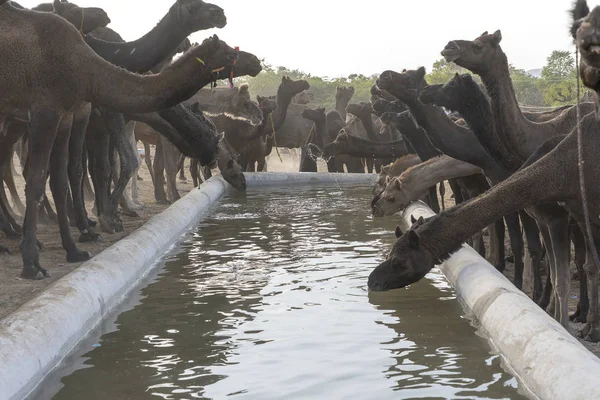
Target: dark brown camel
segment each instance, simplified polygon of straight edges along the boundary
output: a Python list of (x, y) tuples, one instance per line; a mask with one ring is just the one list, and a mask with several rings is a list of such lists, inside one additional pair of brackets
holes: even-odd
[[(486, 95), (482, 91), (477, 83), (467, 74), (461, 76), (457, 74), (448, 84), (430, 86), (423, 91), (421, 98), (424, 102), (437, 104), (446, 108), (460, 112), (482, 144), (490, 154), (506, 152), (495, 131), (491, 107)], [(550, 271), (549, 275), (552, 279), (552, 284), (556, 289), (558, 307), (555, 307), (555, 318), (565, 326), (568, 321), (568, 293), (570, 284), (569, 267), (569, 256), (568, 235), (568, 214), (559, 206), (555, 202), (528, 207), (528, 212), (540, 222), (540, 231), (549, 250), (548, 254)], [(584, 282), (581, 286), (582, 292), (578, 318), (585, 319), (585, 313), (587, 309), (587, 289), (585, 283), (585, 274), (580, 264), (578, 268)], [(546, 309), (550, 294), (548, 289), (542, 305)], [(554, 228), (549, 231), (548, 226)], [(552, 235), (561, 235), (557, 238)], [(561, 219), (555, 218), (562, 215)], [(558, 223), (562, 225), (553, 226)]]
[(350, 101), (355, 93), (355, 88), (351, 86), (350, 87), (342, 86), (338, 86), (336, 89), (336, 103), (335, 110), (339, 113), (341, 118), (345, 121), (347, 120), (347, 111), (346, 109)]
[(250, 172), (261, 171), (267, 171), (266, 157), (271, 153), (274, 141), (276, 138), (276, 132), (274, 128), (274, 122), (271, 114), (277, 110), (277, 103), (273, 98), (257, 96), (257, 103), (263, 114), (263, 122), (257, 128), (255, 134), (259, 136), (250, 139), (241, 153), (242, 164), (247, 166), (243, 169)]
[[(77, 29), (61, 17), (48, 13), (17, 9), (5, 1), (0, 7), (0, 16), (3, 21), (1, 32), (0, 50), (3, 75), (0, 81), (0, 91), (9, 94), (6, 100), (13, 108), (31, 111), (28, 142), (30, 147), (29, 162), (26, 180), (26, 212), (22, 246), (23, 266), (22, 277), (42, 279), (48, 272), (39, 265), (39, 251), (36, 238), (37, 209), (44, 192), (46, 171), (50, 170), (50, 184), (57, 210), (63, 246), (67, 251), (67, 261), (81, 261), (89, 258), (89, 253), (78, 250), (71, 236), (66, 211), (66, 196), (68, 189), (67, 167), (70, 131), (74, 120), (72, 111), (85, 102), (92, 102), (124, 112), (147, 112), (168, 108), (188, 98), (212, 80), (212, 70), (232, 64), (238, 53), (215, 36), (189, 52), (158, 75), (138, 76), (117, 68), (99, 57), (86, 45)], [(19, 78), (20, 74), (27, 74), (28, 80)], [(216, 137), (213, 144), (216, 151)]]
[(344, 129), (338, 135), (334, 141), (323, 148), (322, 157), (326, 159), (336, 156), (343, 155), (349, 155), (353, 157), (382, 159), (389, 158), (398, 158), (409, 154), (404, 143), (403, 139), (392, 142), (374, 142), (356, 137), (348, 134)]

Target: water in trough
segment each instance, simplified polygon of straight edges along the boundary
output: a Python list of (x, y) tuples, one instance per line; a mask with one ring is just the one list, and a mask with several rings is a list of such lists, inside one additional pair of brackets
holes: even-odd
[(230, 193), (214, 206), (212, 212), (165, 259), (157, 277), (122, 306), (114, 324), (84, 342), (48, 380), (35, 398), (63, 400), (82, 399), (221, 399), (225, 398), (258, 399), (518, 399), (517, 381), (502, 369), (500, 357), (491, 353), (487, 342), (476, 334), (451, 289), (438, 270), (410, 288), (382, 293), (368, 293), (366, 286), (367, 275), (384, 257), (393, 242), (394, 218), (373, 219), (369, 213), (370, 187), (320, 187), (304, 187), (249, 190), (246, 194)]

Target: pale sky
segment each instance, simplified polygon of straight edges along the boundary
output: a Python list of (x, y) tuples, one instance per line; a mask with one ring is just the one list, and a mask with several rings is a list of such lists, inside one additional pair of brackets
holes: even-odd
[[(574, 50), (568, 31), (569, 20), (568, 11), (573, 0), (423, 0), (419, 1), (395, 0), (344, 1), (340, 0), (211, 0), (224, 9), (228, 20), (227, 27), (192, 34), (191, 41), (199, 41), (215, 33), (229, 44), (250, 52), (274, 66), (281, 65), (320, 76), (337, 77), (357, 73), (369, 75), (388, 69), (399, 70), (424, 66), (429, 70), (448, 41), (456, 39), (473, 39), (484, 31), (502, 30), (502, 46), (512, 64), (526, 70), (542, 67), (553, 49)], [(108, 26), (116, 31), (126, 40), (134, 40), (153, 28), (174, 2), (170, 0), (151, 1), (129, 0), (79, 0), (74, 2), (81, 6), (102, 6), (113, 22)], [(32, 7), (40, 2), (35, 0), (20, 0), (21, 6)], [(590, 7), (600, 4), (600, 0), (587, 0)]]

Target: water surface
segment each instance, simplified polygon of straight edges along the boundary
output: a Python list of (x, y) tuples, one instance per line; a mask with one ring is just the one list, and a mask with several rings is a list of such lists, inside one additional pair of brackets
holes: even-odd
[(455, 297), (455, 293), (437, 269), (412, 287), (383, 293), (367, 293), (366, 276), (384, 258), (394, 240), (394, 219), (372, 219), (369, 212), (370, 188), (330, 187), (324, 188), (304, 187), (231, 193), (214, 207), (214, 211), (164, 260), (164, 267), (155, 281), (143, 289), (138, 305), (119, 314), (114, 330), (93, 343), (86, 342), (66, 364), (79, 366), (74, 372), (64, 368), (44, 384), (44, 392), (37, 398), (72, 399), (280, 399), (519, 399), (516, 380), (500, 368), (500, 357), (491, 354), (485, 340), (476, 335)]

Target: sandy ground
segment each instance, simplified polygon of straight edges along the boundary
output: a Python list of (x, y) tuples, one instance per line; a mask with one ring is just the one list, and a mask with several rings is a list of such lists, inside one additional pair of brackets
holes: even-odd
[[(19, 276), (22, 263), (17, 241), (9, 241), (0, 234), (0, 242), (11, 249), (12, 255), (0, 255), (0, 319), (15, 310), (42, 290), (60, 278), (78, 267), (81, 263), (67, 264), (65, 258), (65, 253), (62, 247), (58, 233), (58, 226), (53, 223), (38, 226), (38, 239), (45, 245), (40, 255), (41, 264), (51, 272), (51, 278), (38, 281), (22, 280)], [(146, 205), (143, 210), (138, 211), (139, 217), (133, 218), (122, 215), (125, 231), (114, 234), (101, 233), (104, 239), (103, 243), (93, 243), (79, 244), (81, 249), (86, 250), (95, 255), (143, 225), (152, 216), (164, 210), (168, 206), (157, 204), (154, 199), (153, 189), (151, 178), (144, 163), (140, 169), (139, 176), (144, 180), (137, 182), (140, 190), (140, 200)], [(299, 152), (280, 149), (281, 161), (274, 151), (267, 159), (267, 170), (273, 172), (297, 172), (299, 164)], [(574, 280), (571, 287), (570, 304), (570, 311), (575, 312), (579, 291), (578, 281)], [(186, 165), (187, 182), (178, 181), (179, 192), (183, 196), (193, 188)], [(581, 341), (591, 351), (600, 357), (600, 345)], [(447, 187), (445, 204), (450, 205), (454, 204), (451, 190)], [(506, 276), (512, 280), (514, 272), (513, 265), (507, 262)], [(24, 193), (24, 182), (21, 176), (17, 176), (17, 182), (20, 192)], [(320, 159), (318, 165), (318, 172), (327, 172), (326, 164)], [(583, 324), (571, 324), (571, 331), (575, 336)], [(87, 200), (86, 204), (89, 214), (95, 219), (92, 214), (93, 202)], [(511, 254), (507, 234), (506, 241), (507, 254)], [(76, 239), (78, 235), (77, 228), (72, 228), (73, 235)], [(19, 172), (18, 163), (15, 159), (15, 163)], [(572, 271), (575, 272), (575, 268), (572, 264)], [(487, 235), (485, 239), (487, 245)]]

